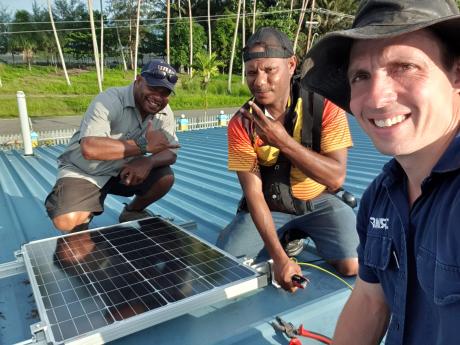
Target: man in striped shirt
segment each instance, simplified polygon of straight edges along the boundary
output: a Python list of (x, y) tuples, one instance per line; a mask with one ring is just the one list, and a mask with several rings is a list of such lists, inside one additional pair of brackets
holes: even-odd
[(313, 239), (319, 254), (343, 275), (355, 275), (357, 271), (356, 249), (358, 240), (355, 228), (356, 222), (354, 211), (334, 194), (344, 181), (346, 172), (347, 151), (352, 142), (345, 112), (329, 101), (321, 99), (323, 110), (320, 147), (319, 153), (302, 145), (303, 103), (299, 84), (294, 77), (297, 63), (292, 44), (286, 35), (273, 28), (261, 28), (249, 39), (244, 51), (244, 57), (247, 82), (254, 98), (243, 106), (229, 123), (228, 132), (229, 155), (228, 162), (229, 169), (237, 172), (244, 194), (236, 218), (221, 232), (216, 245), (236, 256), (245, 256), (262, 260), (271, 257), (274, 263), (275, 278), (285, 290), (296, 291), (291, 279), (294, 274), (301, 274), (300, 267), (289, 258), (289, 244), (301, 242), (307, 236)]

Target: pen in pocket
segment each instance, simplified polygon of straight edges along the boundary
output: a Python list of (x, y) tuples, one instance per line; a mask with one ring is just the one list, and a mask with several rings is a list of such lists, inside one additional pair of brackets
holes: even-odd
[(399, 271), (400, 267), (399, 262), (397, 255), (395, 251), (391, 252), (393, 253), (393, 256), (395, 260), (396, 265)]

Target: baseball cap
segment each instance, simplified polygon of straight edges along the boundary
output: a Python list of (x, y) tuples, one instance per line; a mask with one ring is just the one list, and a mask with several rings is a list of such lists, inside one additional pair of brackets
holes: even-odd
[(158, 87), (165, 87), (174, 93), (174, 88), (177, 81), (178, 77), (174, 68), (164, 61), (160, 59), (154, 59), (144, 65), (141, 71), (141, 75), (146, 81), (149, 86)]
[[(272, 27), (262, 27), (257, 30), (248, 40), (246, 45), (243, 50), (243, 56), (244, 62), (254, 59), (261, 58), (291, 58), (294, 54), (293, 45), (291, 41), (287, 36), (287, 35)], [(264, 51), (251, 51), (255, 47), (262, 47)]]

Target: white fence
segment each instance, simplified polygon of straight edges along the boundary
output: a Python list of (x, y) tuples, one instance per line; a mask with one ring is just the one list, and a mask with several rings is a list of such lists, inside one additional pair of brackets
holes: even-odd
[[(176, 127), (177, 131), (192, 130), (197, 130), (216, 127), (225, 126), (232, 116), (231, 114), (227, 114), (226, 120), (219, 119), (214, 115), (209, 115), (195, 118), (185, 119), (178, 119)], [(60, 129), (62, 130), (38, 131), (38, 140), (32, 139), (32, 144), (34, 147), (39, 146), (49, 146), (63, 144), (67, 144), (72, 136), (76, 131), (76, 129)], [(0, 150), (21, 149), (23, 148), (23, 141), (22, 134), (9, 134), (7, 135), (0, 135)], [(185, 121), (188, 124), (185, 126)]]
[[(32, 144), (34, 147), (39, 146), (47, 146), (63, 144), (67, 144), (72, 136), (76, 131), (76, 129), (60, 129), (62, 130), (40, 131), (36, 132), (38, 135), (38, 139), (32, 139)], [(9, 134), (7, 135), (0, 135), (0, 150), (19, 149), (23, 148), (23, 139), (22, 134)]]

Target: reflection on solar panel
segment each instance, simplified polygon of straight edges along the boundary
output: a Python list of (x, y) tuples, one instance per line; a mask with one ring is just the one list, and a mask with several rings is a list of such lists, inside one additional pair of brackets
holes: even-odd
[(109, 341), (187, 312), (194, 308), (228, 298), (261, 287), (257, 272), (240, 264), (233, 258), (174, 225), (159, 218), (146, 219), (35, 242), (24, 245), (23, 253), (42, 321), (48, 325), (45, 331), (49, 341), (56, 343), (100, 343)]

